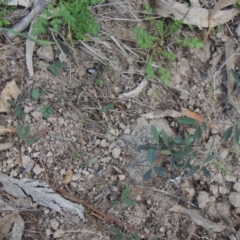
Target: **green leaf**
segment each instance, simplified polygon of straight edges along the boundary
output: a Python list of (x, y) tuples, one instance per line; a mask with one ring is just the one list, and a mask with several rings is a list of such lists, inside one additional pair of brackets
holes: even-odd
[(122, 192), (121, 196), (121, 200), (126, 199), (130, 192), (130, 190), (131, 189), (127, 188)]
[(154, 67), (152, 66), (153, 62), (152, 62), (151, 58), (149, 58), (146, 65), (145, 70), (146, 77), (149, 81), (154, 75)]
[(217, 154), (213, 153), (215, 154), (210, 155), (209, 153), (208, 155), (204, 162), (203, 161), (203, 165), (204, 165), (217, 157)]
[(180, 169), (180, 171), (184, 171), (188, 166), (189, 168), (189, 164), (191, 159), (189, 157), (184, 163)]
[(170, 162), (170, 170), (173, 170), (175, 165), (175, 159), (172, 155)]
[(178, 119), (178, 123), (181, 124), (195, 124), (198, 122), (196, 120), (188, 117), (181, 117)]
[(139, 240), (138, 233), (136, 230), (134, 233), (134, 240)]
[(39, 111), (43, 113), (47, 110), (48, 106), (45, 106), (41, 107)]
[(134, 240), (131, 235), (127, 235), (125, 236), (126, 240)]
[(200, 165), (198, 165), (194, 166), (187, 174), (186, 177), (189, 177), (193, 175), (194, 173), (200, 169)]
[(203, 166), (202, 169), (202, 171), (204, 175), (205, 176), (210, 180), (211, 179), (211, 175), (209, 171)]
[(54, 113), (54, 109), (52, 107), (48, 107), (47, 110), (47, 111), (50, 115)]
[(30, 129), (30, 125), (28, 124), (25, 128), (24, 134), (23, 138), (27, 138), (28, 134), (29, 136)]
[(173, 157), (175, 161), (178, 161), (185, 157), (187, 154), (188, 153), (180, 150), (178, 151), (177, 151), (173, 153)]
[(157, 144), (159, 144), (159, 134), (156, 127), (153, 125), (151, 125), (151, 131), (154, 139)]
[(24, 99), (22, 95), (19, 95), (17, 99), (17, 104), (21, 104), (24, 100)]
[(240, 80), (236, 73), (232, 68), (231, 71), (231, 72), (235, 81), (238, 86), (240, 86)]
[(47, 46), (55, 44), (55, 42), (46, 40), (41, 40), (39, 39), (35, 41), (41, 46)]
[(183, 139), (182, 138), (177, 136), (178, 137), (174, 137), (173, 140), (174, 143), (178, 144), (182, 143)]
[(185, 145), (188, 146), (193, 143), (194, 139), (194, 137), (189, 137), (189, 138), (185, 140)]
[(159, 176), (163, 177), (164, 176), (166, 175), (166, 169), (163, 167), (157, 166), (159, 167), (153, 167), (154, 172)]
[(148, 162), (151, 164), (153, 164), (156, 159), (156, 149), (154, 148), (150, 148), (152, 147), (148, 148)]
[(202, 130), (200, 126), (198, 126), (195, 131), (193, 135), (194, 142), (196, 142), (201, 138)]
[(47, 119), (48, 117), (49, 119), (50, 113), (49, 115), (48, 111), (45, 111), (43, 114), (43, 118)]
[(172, 21), (173, 22), (169, 24), (164, 34), (165, 39), (166, 38), (170, 36), (180, 29), (181, 29), (183, 21), (181, 18), (180, 20), (176, 20)]
[(22, 110), (21, 109), (17, 104), (14, 109), (15, 113), (17, 117), (21, 117), (22, 114)]
[(235, 125), (234, 130), (234, 136), (233, 140), (234, 146), (236, 149), (239, 147), (239, 132), (237, 126), (238, 125)]
[(122, 240), (123, 239), (123, 235), (122, 234), (113, 239), (114, 240)]
[(161, 132), (164, 144), (168, 147), (169, 147), (169, 144), (168, 137), (165, 131), (164, 130), (163, 128), (161, 131)]
[(160, 20), (156, 22), (156, 27), (158, 31), (160, 37), (163, 38), (164, 34), (164, 30), (163, 21), (160, 21)]
[(113, 103), (109, 103), (111, 104), (108, 104), (100, 109), (100, 113), (106, 112), (107, 110), (112, 109), (114, 108), (114, 104)]
[(20, 140), (21, 139), (22, 141), (23, 137), (23, 134), (22, 129), (18, 124), (17, 129), (17, 134)]
[(16, 104), (13, 100), (9, 99), (7, 99), (7, 101), (13, 108)]
[(165, 155), (171, 155), (173, 153), (169, 150), (162, 150), (161, 149), (160, 154)]
[(113, 228), (108, 228), (108, 232), (109, 231), (114, 234), (116, 235), (120, 235), (123, 233), (117, 229)]
[(40, 96), (40, 92), (39, 89), (33, 89), (31, 93), (32, 98), (36, 100), (37, 98), (38, 100)]
[(226, 141), (231, 137), (233, 129), (233, 126), (232, 126), (228, 128), (224, 133), (221, 139), (222, 142), (225, 142)]
[(151, 177), (152, 173), (152, 169), (150, 168), (143, 176), (143, 181), (149, 181)]
[(119, 201), (111, 201), (109, 202), (110, 206), (114, 206), (119, 204), (121, 202)]
[(125, 203), (127, 206), (135, 206), (137, 203), (134, 201), (129, 199), (125, 199), (121, 202)]
[(240, 125), (240, 120), (239, 118), (236, 122), (237, 125)]

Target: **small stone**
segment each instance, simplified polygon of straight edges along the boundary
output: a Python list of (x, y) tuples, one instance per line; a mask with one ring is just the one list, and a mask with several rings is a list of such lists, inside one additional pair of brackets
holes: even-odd
[(207, 192), (205, 191), (200, 191), (198, 195), (197, 200), (199, 208), (204, 208), (206, 205), (210, 200), (209, 201), (209, 196)]
[(61, 125), (63, 125), (65, 121), (64, 118), (60, 117), (58, 119), (58, 123)]
[(29, 107), (30, 106), (25, 106), (24, 109), (24, 113), (28, 114), (31, 110)]
[(21, 158), (23, 167), (28, 174), (32, 169), (33, 168), (35, 163), (29, 156), (23, 155)]
[(236, 182), (233, 186), (233, 189), (238, 192), (240, 192), (240, 182)]
[(81, 178), (81, 174), (79, 173), (77, 173), (73, 175), (72, 180), (72, 181), (76, 181), (80, 179)]
[(141, 201), (141, 196), (139, 195), (137, 195), (135, 199), (138, 203), (139, 202)]
[(95, 142), (95, 146), (98, 146), (100, 143), (100, 139), (97, 139)]
[(37, 51), (37, 53), (38, 57), (48, 62), (53, 61), (54, 59), (54, 55), (53, 50), (51, 46), (44, 46), (40, 47)]
[(226, 181), (231, 182), (236, 182), (236, 177), (227, 175), (226, 174), (225, 179)]
[(50, 219), (50, 224), (53, 229), (56, 230), (58, 229), (59, 225), (58, 221), (56, 219), (52, 219), (51, 221)]
[(223, 183), (223, 178), (221, 172), (216, 173), (213, 177), (213, 180), (218, 183), (221, 184)]
[(66, 171), (65, 169), (61, 169), (60, 174), (63, 175), (67, 172)]
[(219, 187), (219, 192), (221, 195), (225, 195), (230, 191), (225, 187)]
[(99, 161), (103, 163), (107, 163), (111, 161), (110, 160), (113, 158), (109, 157), (103, 157), (105, 158), (101, 158)]
[(119, 126), (122, 130), (125, 130), (126, 128), (126, 126), (122, 123), (120, 123)]
[(218, 196), (218, 186), (216, 185), (210, 185), (210, 187), (209, 188), (211, 193), (216, 196), (217, 194)]
[(39, 152), (34, 152), (33, 154), (32, 152), (32, 157), (35, 158), (41, 153)]
[(47, 154), (47, 158), (53, 156), (53, 154), (50, 150)]
[(61, 238), (63, 234), (63, 231), (62, 230), (58, 230), (54, 232), (53, 238), (56, 239)]
[(239, 208), (240, 206), (240, 194), (236, 192), (231, 192), (229, 196), (229, 200), (231, 204), (232, 205), (237, 208)]
[(71, 182), (70, 185), (72, 188), (77, 188), (78, 184), (79, 183), (74, 182)]
[(216, 197), (214, 196), (210, 196), (209, 198), (209, 202), (215, 202), (216, 201)]
[(101, 147), (103, 148), (107, 146), (107, 143), (105, 139), (103, 139), (102, 141), (101, 139), (100, 146)]
[(46, 229), (46, 236), (48, 236), (48, 237), (52, 234), (51, 229)]
[(162, 227), (158, 230), (163, 233), (165, 232), (165, 228), (163, 227)]
[(90, 173), (88, 171), (84, 170), (80, 171), (85, 175), (87, 175), (87, 177)]
[(112, 151), (112, 155), (115, 159), (119, 159), (120, 157), (121, 150), (118, 148), (114, 148)]
[(34, 169), (33, 167), (33, 172), (37, 175), (38, 175), (43, 171), (46, 169), (42, 168), (41, 168), (39, 164), (35, 164)]
[(237, 240), (237, 239), (233, 234), (229, 236), (229, 240)]
[(118, 175), (118, 179), (121, 181), (125, 179), (127, 177), (124, 175)]
[(239, 23), (235, 31), (236, 31), (237, 36), (240, 36), (240, 23)]
[(36, 119), (42, 118), (42, 113), (38, 111), (34, 111), (29, 114)]

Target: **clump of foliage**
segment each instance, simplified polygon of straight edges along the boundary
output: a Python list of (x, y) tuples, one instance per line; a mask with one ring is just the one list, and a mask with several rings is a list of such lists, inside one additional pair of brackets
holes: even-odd
[(20, 95), (19, 95), (16, 102), (12, 101), (14, 100), (8, 99), (7, 101), (12, 107), (14, 110), (14, 112), (18, 119), (23, 119), (25, 118), (25, 114), (21, 107), (22, 104), (24, 100), (22, 96)]
[(51, 107), (47, 105), (45, 106), (44, 106), (40, 108), (40, 112), (42, 112), (43, 116), (43, 118), (47, 119), (48, 118), (54, 113), (54, 109)]
[(24, 128), (20, 127), (22, 126), (17, 126), (17, 135), (19, 139), (25, 143), (29, 143), (29, 144), (33, 143), (39, 139), (37, 138), (29, 138), (28, 136), (30, 132), (30, 125), (28, 125)]
[(115, 201), (111, 201), (109, 204), (112, 206), (119, 205), (117, 204), (123, 203), (127, 205), (128, 206), (135, 206), (136, 204), (136, 202), (132, 200), (128, 199), (128, 197), (130, 193), (130, 189), (128, 188), (126, 188), (122, 193), (120, 199), (120, 200)]
[(94, 5), (100, 2), (100, 0), (67, 0), (69, 1), (61, 0), (57, 1), (55, 0), (44, 11), (42, 15), (38, 17), (38, 21), (33, 25), (34, 28), (33, 35), (41, 34), (42, 33), (46, 33), (48, 28), (50, 28), (57, 33), (59, 33), (63, 26), (67, 27), (68, 31), (68, 39), (76, 39), (87, 40), (89, 35), (98, 36), (99, 25), (93, 17), (91, 12), (89, 8), (90, 5)]
[[(164, 58), (168, 62), (175, 61), (175, 54), (168, 49), (164, 49), (165, 42), (170, 40), (171, 42), (176, 43), (188, 48), (200, 48), (204, 47), (204, 43), (196, 37), (190, 39), (186, 37), (182, 39), (181, 38), (173, 37), (175, 33), (182, 28), (183, 20), (173, 20), (166, 24), (163, 21), (159, 20), (155, 22), (151, 20), (153, 10), (148, 3), (144, 10), (144, 15), (145, 19), (150, 19), (151, 32), (143, 29), (143, 27), (137, 27), (132, 30), (137, 35), (137, 43), (140, 48), (149, 50), (150, 54), (148, 58), (147, 63), (145, 69), (146, 78), (150, 79), (155, 76), (163, 83), (166, 85), (168, 84), (170, 79), (170, 75), (167, 70), (167, 65), (162, 63)], [(157, 62), (156, 63), (154, 67), (153, 62)]]
[[(196, 144), (201, 137), (202, 133), (207, 127), (205, 123), (198, 123), (195, 119), (184, 117), (178, 119), (178, 123), (182, 125), (191, 125), (191, 127), (195, 127), (195, 131), (193, 135), (184, 130), (184, 136), (180, 136), (168, 137), (165, 131), (162, 129), (160, 133), (157, 130), (155, 126), (151, 125), (151, 130), (154, 140), (157, 143), (155, 144), (143, 147), (148, 151), (148, 161), (151, 166), (146, 172), (143, 176), (143, 181), (148, 181), (152, 176), (152, 172), (154, 172), (159, 176), (165, 176), (166, 172), (165, 168), (161, 166), (155, 166), (154, 163), (156, 159), (156, 151), (160, 151), (160, 154), (169, 158), (170, 164), (170, 168), (172, 171), (175, 167), (182, 171), (188, 170), (186, 177), (191, 176), (200, 169), (206, 177), (210, 179), (211, 177), (210, 173), (205, 166), (211, 161), (217, 157), (217, 154), (212, 152), (205, 149), (201, 149), (203, 153), (200, 155), (198, 154), (199, 148)], [(202, 164), (192, 165), (190, 161), (197, 158), (203, 158)]]
[(14, 8), (6, 5), (6, 3), (9, 1), (7, 0), (0, 0), (0, 27), (6, 26), (12, 24), (5, 18), (7, 13), (11, 12)]

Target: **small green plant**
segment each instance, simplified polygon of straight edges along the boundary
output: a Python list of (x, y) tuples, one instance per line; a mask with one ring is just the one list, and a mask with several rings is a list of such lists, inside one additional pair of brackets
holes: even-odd
[(149, 3), (148, 3), (144, 6), (143, 15), (144, 13), (144, 18), (147, 19), (154, 17), (153, 16), (153, 8), (151, 7)]
[(28, 125), (24, 128), (20, 127), (22, 126), (17, 126), (17, 135), (19, 139), (25, 143), (29, 143), (30, 144), (35, 142), (39, 139), (37, 138), (29, 138), (28, 136), (30, 132), (30, 125)]
[(63, 26), (66, 26), (68, 30), (68, 36), (67, 34), (68, 39), (77, 39), (88, 40), (88, 35), (98, 36), (99, 25), (93, 17), (91, 12), (89, 8), (90, 5), (94, 5), (100, 2), (100, 0), (68, 0), (70, 1), (61, 0), (59, 1), (53, 1), (47, 8), (39, 18), (38, 16), (38, 21), (33, 25), (34, 29), (33, 34), (35, 35), (47, 32), (47, 29), (51, 29), (57, 33), (59, 33)]
[[(207, 153), (205, 148), (201, 149), (201, 154), (198, 154), (198, 147), (196, 143), (201, 137), (202, 131), (207, 129), (206, 123), (199, 123), (194, 119), (186, 117), (182, 117), (178, 119), (178, 123), (182, 125), (188, 125), (195, 126), (195, 130), (194, 134), (190, 134), (186, 131), (184, 131), (184, 136), (175, 136), (171, 138), (167, 136), (166, 132), (162, 129), (160, 133), (157, 130), (155, 126), (151, 125), (151, 130), (154, 140), (156, 144), (144, 146), (140, 147), (148, 151), (148, 163), (152, 166), (146, 172), (143, 176), (143, 181), (149, 181), (152, 176), (152, 172), (154, 172), (159, 176), (166, 176), (166, 168), (159, 166), (153, 166), (156, 159), (156, 151), (160, 151), (160, 155), (164, 156), (169, 158), (170, 164), (170, 170), (172, 170), (176, 167), (181, 171), (186, 171), (184, 170), (189, 169), (185, 177), (189, 177), (199, 170), (201, 170), (205, 176), (209, 179), (211, 178), (210, 172), (207, 170), (206, 165), (211, 161), (217, 157), (217, 153), (212, 153), (210, 149)], [(191, 165), (191, 160), (195, 159), (198, 158), (202, 158), (204, 159), (201, 164)]]
[(67, 64), (64, 62), (59, 62), (52, 64), (48, 66), (48, 68), (52, 73), (54, 76), (59, 76), (60, 74), (60, 70), (64, 68), (64, 66), (65, 68)]
[(99, 78), (95, 81), (94, 85), (100, 87), (102, 86), (103, 82), (104, 81), (100, 78)]
[(127, 188), (122, 192), (120, 199), (121, 200), (115, 201), (110, 201), (109, 205), (110, 204), (112, 206), (119, 205), (117, 204), (123, 203), (127, 205), (128, 206), (135, 206), (136, 204), (136, 202), (127, 198), (129, 196), (130, 190), (131, 189)]
[(7, 16), (5, 15), (13, 11), (14, 8), (6, 5), (8, 1), (9, 0), (1, 0), (0, 3), (0, 27), (6, 26), (11, 24), (5, 17)]
[(106, 106), (104, 106), (100, 109), (100, 113), (103, 113), (108, 111), (109, 110), (114, 108), (114, 104), (112, 103), (107, 104)]
[(40, 112), (42, 112), (43, 116), (43, 118), (47, 119), (48, 118), (54, 113), (54, 109), (51, 107), (47, 105), (45, 106), (44, 106), (40, 108)]
[[(166, 85), (168, 84), (170, 79), (170, 75), (167, 70), (168, 62), (174, 61), (176, 57), (174, 53), (169, 50), (166, 50), (164, 46), (166, 41), (170, 39), (174, 43), (176, 43), (189, 48), (200, 48), (204, 47), (204, 43), (196, 37), (191, 39), (186, 37), (182, 39), (173, 36), (176, 32), (182, 28), (183, 20), (177, 20), (171, 21), (166, 25), (163, 21), (159, 20), (155, 22), (150, 21), (151, 29), (151, 33), (147, 31), (140, 27), (133, 28), (133, 31), (136, 35), (137, 39), (137, 43), (140, 48), (149, 50), (150, 54), (148, 58), (146, 63), (145, 70), (146, 78), (149, 79), (153, 78), (155, 75), (159, 81)], [(150, 5), (146, 5), (144, 10), (145, 18), (148, 19), (150, 13), (152, 13)], [(163, 63), (162, 59), (166, 59), (166, 64)], [(162, 62), (160, 64), (157, 62)], [(155, 61), (157, 64), (154, 64)]]
[(44, 91), (40, 91), (38, 88), (34, 88), (31, 92), (31, 97), (33, 101), (35, 101), (39, 100), (41, 96), (45, 95), (45, 92)]
[(25, 114), (22, 109), (21, 106), (21, 105), (24, 100), (22, 96), (20, 95), (19, 95), (16, 102), (12, 101), (14, 100), (8, 99), (7, 102), (13, 107), (14, 111), (14, 112), (18, 119), (23, 119), (25, 118)]

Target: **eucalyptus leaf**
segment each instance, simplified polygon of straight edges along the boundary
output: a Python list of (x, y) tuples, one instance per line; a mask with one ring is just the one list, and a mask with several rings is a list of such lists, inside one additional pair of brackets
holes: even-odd
[(153, 125), (151, 125), (151, 131), (154, 139), (157, 144), (159, 144), (159, 134), (155, 126)]
[(156, 149), (154, 148), (148, 148), (148, 162), (151, 164), (153, 164), (156, 159)]
[(224, 133), (221, 139), (222, 142), (225, 142), (226, 141), (231, 137), (233, 129), (233, 126), (232, 126), (228, 128)]
[(171, 155), (173, 153), (169, 150), (162, 150), (161, 149), (160, 154), (165, 155)]
[(173, 138), (173, 142), (177, 144), (181, 144), (179, 143), (183, 142), (183, 139), (180, 137), (177, 136)]
[(175, 160), (173, 156), (172, 155), (170, 162), (170, 170), (173, 170), (175, 165)]
[(198, 165), (194, 166), (187, 174), (186, 177), (189, 177), (193, 175), (194, 173), (200, 169), (200, 165)]
[(193, 143), (194, 139), (194, 137), (189, 137), (189, 138), (185, 140), (185, 145), (188, 146)]
[(152, 169), (150, 168), (143, 176), (143, 181), (149, 181), (151, 177), (152, 173)]
[(203, 166), (202, 169), (202, 171), (204, 175), (205, 176), (210, 180), (211, 179), (211, 175), (209, 171)]
[(194, 138), (194, 142), (198, 141), (201, 137), (202, 131), (201, 127), (199, 126), (198, 126), (194, 133), (193, 138)]

